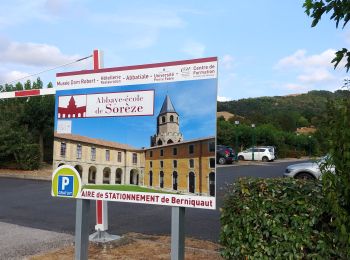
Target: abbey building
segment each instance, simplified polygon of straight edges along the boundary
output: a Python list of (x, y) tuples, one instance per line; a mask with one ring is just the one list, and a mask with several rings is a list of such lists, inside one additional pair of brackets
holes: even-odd
[(157, 118), (157, 134), (151, 137), (151, 147), (163, 145), (168, 144), (177, 143), (183, 141), (183, 136), (179, 129), (179, 116), (174, 107), (169, 96), (167, 95), (164, 101), (161, 109), (159, 114)]
[[(215, 136), (189, 140), (185, 140), (180, 130), (180, 118), (169, 96), (167, 94), (157, 117), (157, 129), (155, 135), (150, 137), (150, 147), (141, 149), (125, 144), (118, 143), (71, 134), (55, 134), (54, 147), (54, 166), (57, 167), (63, 164), (69, 164), (76, 168), (81, 175), (83, 184), (120, 184), (137, 185), (177, 193), (215, 196)], [(72, 107), (74, 107), (73, 101), (70, 101)]]

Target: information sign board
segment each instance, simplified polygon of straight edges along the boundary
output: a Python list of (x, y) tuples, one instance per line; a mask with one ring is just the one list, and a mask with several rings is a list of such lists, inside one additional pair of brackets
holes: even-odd
[[(127, 202), (210, 209), (215, 209), (215, 179), (216, 161), (215, 156), (216, 138), (217, 62), (216, 58), (200, 59), (77, 72), (57, 73), (57, 85), (61, 89), (56, 91), (54, 150), (54, 165), (59, 168), (53, 173), (52, 192), (53, 196), (112, 201)], [(75, 169), (75, 174), (67, 173), (68, 169)]]

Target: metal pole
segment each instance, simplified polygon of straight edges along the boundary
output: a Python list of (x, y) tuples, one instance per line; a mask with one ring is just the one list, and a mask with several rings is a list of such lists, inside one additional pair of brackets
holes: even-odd
[(296, 140), (297, 144), (297, 148), (295, 149), (297, 149), (296, 154), (297, 154), (297, 158), (300, 158), (299, 151), (300, 150), (299, 147), (299, 133), (297, 133), (297, 139)]
[(235, 130), (235, 161), (238, 161), (238, 129), (239, 121), (235, 121), (235, 127), (236, 125)]
[[(235, 161), (238, 161), (238, 135), (236, 130), (235, 139)], [(236, 128), (237, 130), (237, 127)]]
[(88, 258), (89, 233), (89, 216), (90, 204), (90, 200), (77, 199), (76, 206), (76, 213), (75, 236), (75, 260), (87, 260)]
[(253, 142), (252, 147), (253, 145), (252, 150), (252, 161), (254, 161), (254, 156), (255, 142), (255, 130), (254, 132), (255, 128), (255, 124), (250, 125), (252, 126), (252, 144)]
[(308, 136), (309, 146), (309, 157), (311, 157), (311, 144), (312, 146), (311, 140), (311, 136)]
[(185, 255), (185, 232), (184, 228), (185, 224), (185, 208), (183, 207), (172, 207), (171, 229), (171, 260), (183, 260)]

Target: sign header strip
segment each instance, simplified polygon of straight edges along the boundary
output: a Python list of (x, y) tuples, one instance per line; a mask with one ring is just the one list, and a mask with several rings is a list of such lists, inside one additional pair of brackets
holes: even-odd
[(107, 68), (95, 70), (74, 71), (70, 72), (58, 73), (57, 72), (56, 77), (63, 77), (67, 76), (80, 75), (96, 73), (112, 72), (119, 71), (134, 70), (141, 69), (154, 68), (172, 66), (181, 65), (185, 65), (198, 63), (213, 62), (217, 61), (217, 57), (210, 57), (206, 58), (188, 60), (184, 60), (171, 62), (157, 63), (150, 64), (138, 65), (119, 67)]

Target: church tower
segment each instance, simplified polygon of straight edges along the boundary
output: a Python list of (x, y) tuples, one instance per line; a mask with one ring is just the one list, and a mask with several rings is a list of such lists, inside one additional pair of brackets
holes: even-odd
[(169, 96), (167, 94), (164, 101), (161, 109), (159, 114), (157, 118), (157, 134), (151, 137), (151, 147), (161, 145), (175, 143), (183, 141), (183, 137), (179, 129), (179, 116), (174, 107)]

